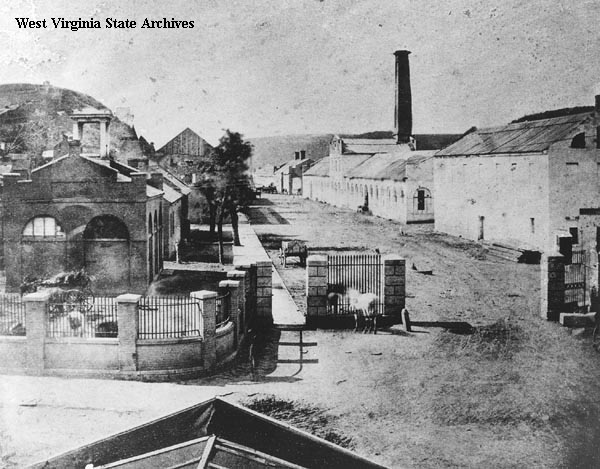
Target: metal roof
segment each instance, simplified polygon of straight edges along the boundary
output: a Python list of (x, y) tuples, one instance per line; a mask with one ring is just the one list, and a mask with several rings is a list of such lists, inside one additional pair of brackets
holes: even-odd
[(407, 166), (420, 164), (433, 156), (436, 151), (412, 151), (408, 153), (401, 152), (395, 153), (376, 154), (350, 170), (345, 175), (349, 178), (358, 178), (402, 181), (407, 175)]
[(565, 116), (515, 123), (499, 127), (476, 130), (468, 134), (458, 141), (435, 154), (439, 156), (482, 155), (489, 154), (512, 153), (543, 152), (557, 142), (572, 138), (574, 133), (578, 131), (581, 125), (592, 117), (590, 112)]
[(304, 173), (304, 176), (315, 176), (328, 177), (330, 172), (330, 157), (325, 157), (320, 160), (313, 166)]

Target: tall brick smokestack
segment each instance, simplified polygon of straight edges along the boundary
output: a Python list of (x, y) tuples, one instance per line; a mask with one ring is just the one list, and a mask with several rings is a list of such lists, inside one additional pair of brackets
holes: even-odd
[(395, 82), (396, 86), (395, 95), (395, 133), (398, 143), (407, 143), (412, 133), (412, 106), (410, 76), (409, 61), (408, 57), (411, 51), (403, 50), (399, 50), (394, 53), (395, 57)]

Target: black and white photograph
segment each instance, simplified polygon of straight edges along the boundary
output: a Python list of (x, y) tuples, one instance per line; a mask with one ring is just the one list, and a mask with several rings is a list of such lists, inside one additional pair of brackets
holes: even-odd
[(600, 467), (600, 4), (594, 0), (446, 0), (173, 0), (6, 0), (0, 9), (0, 469), (264, 468), (542, 468), (591, 469)]

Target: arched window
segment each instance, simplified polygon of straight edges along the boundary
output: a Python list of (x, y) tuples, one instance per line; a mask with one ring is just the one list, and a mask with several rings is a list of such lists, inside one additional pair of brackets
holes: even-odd
[(93, 218), (86, 226), (83, 235), (84, 239), (88, 240), (97, 239), (120, 239), (125, 240), (129, 239), (129, 232), (127, 226), (117, 217), (110, 215), (101, 215)]
[(571, 148), (577, 148), (579, 149), (586, 148), (585, 135), (584, 131), (574, 136), (571, 142)]
[(430, 211), (431, 199), (431, 195), (428, 189), (421, 187), (415, 191), (413, 198), (413, 206), (415, 211), (419, 211), (428, 212)]
[(153, 215), (149, 214), (148, 219), (148, 232), (151, 233), (152, 233), (152, 216)]
[(22, 232), (23, 236), (36, 237), (65, 237), (65, 234), (62, 228), (55, 218), (47, 216), (40, 216), (32, 219), (26, 224)]

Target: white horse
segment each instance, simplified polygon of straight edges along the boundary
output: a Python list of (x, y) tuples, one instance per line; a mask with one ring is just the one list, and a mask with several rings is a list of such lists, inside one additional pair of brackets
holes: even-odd
[(378, 305), (379, 300), (378, 296), (373, 293), (361, 293), (357, 290), (353, 289), (348, 289), (346, 295), (349, 300), (350, 309), (353, 311), (355, 320), (355, 332), (358, 331), (360, 316), (364, 318), (365, 325), (363, 331), (365, 333), (372, 331), (375, 335), (377, 330), (377, 317), (379, 316)]

